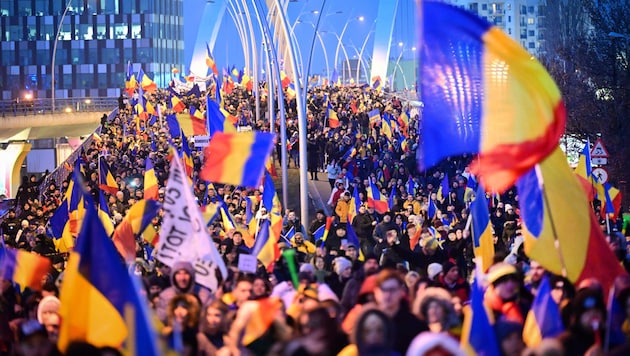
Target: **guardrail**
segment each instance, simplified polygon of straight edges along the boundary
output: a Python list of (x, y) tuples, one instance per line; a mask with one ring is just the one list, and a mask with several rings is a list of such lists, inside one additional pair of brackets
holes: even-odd
[(15, 116), (40, 115), (76, 112), (100, 112), (98, 111), (109, 112), (114, 107), (118, 106), (118, 97), (98, 97), (96, 98), (86, 97), (84, 98), (63, 98), (55, 100), (55, 110), (53, 111), (52, 99), (48, 98), (28, 100), (0, 100), (0, 117)]

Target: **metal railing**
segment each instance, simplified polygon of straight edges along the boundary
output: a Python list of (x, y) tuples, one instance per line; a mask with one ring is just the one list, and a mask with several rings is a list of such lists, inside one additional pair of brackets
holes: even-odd
[(98, 111), (109, 112), (113, 108), (118, 106), (118, 97), (85, 97), (83, 98), (63, 98), (55, 100), (55, 109), (53, 112), (52, 99), (48, 98), (27, 100), (22, 99), (18, 100), (0, 100), (0, 117), (36, 115), (57, 114), (76, 112), (100, 112)]

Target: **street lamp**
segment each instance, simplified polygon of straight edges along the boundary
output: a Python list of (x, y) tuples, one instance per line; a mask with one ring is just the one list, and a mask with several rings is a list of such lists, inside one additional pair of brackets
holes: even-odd
[(342, 40), (346, 30), (347, 30), (348, 26), (352, 21), (356, 20), (361, 22), (365, 20), (364, 16), (359, 16), (357, 17), (348, 19), (343, 28), (341, 33), (338, 37), (338, 42), (335, 53), (335, 63), (334, 61), (335, 67), (336, 67), (338, 59), (339, 49), (342, 43)]
[(51, 100), (52, 98), (52, 111), (54, 114), (55, 108), (55, 92), (56, 88), (55, 81), (55, 69), (56, 51), (59, 38), (62, 26), (63, 26), (63, 22), (73, 0), (68, 0), (64, 11), (60, 19), (53, 47), (51, 66), (52, 93)]
[[(404, 53), (407, 49), (404, 45), (404, 43), (402, 42), (398, 42), (398, 46), (402, 48), (399, 55), (394, 65), (392, 76), (391, 85), (392, 90), (394, 88), (395, 78), (396, 73), (397, 69), (400, 69), (401, 74), (403, 75), (403, 79), (405, 83), (405, 87), (407, 87), (405, 74), (401, 67), (400, 67), (399, 63)], [(411, 51), (416, 51), (416, 47), (415, 46), (410, 48)]]

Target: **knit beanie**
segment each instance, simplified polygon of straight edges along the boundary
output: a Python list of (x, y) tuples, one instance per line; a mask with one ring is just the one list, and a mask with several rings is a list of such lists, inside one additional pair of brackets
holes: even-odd
[(352, 264), (347, 258), (343, 257), (337, 257), (334, 262), (335, 266), (334, 268), (335, 272), (337, 275), (341, 275), (344, 270), (352, 267)]

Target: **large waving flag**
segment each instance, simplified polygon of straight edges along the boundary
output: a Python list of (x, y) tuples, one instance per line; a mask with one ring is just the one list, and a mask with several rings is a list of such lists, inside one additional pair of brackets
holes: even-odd
[(208, 68), (212, 70), (213, 74), (218, 77), (218, 69), (213, 57), (208, 43), (206, 43), (206, 57), (205, 61)]
[(75, 250), (71, 253), (60, 294), (61, 306), (60, 313), (63, 321), (61, 325), (58, 344), (60, 351), (65, 352), (72, 341), (83, 341), (98, 347), (110, 346), (117, 349), (123, 346), (130, 354), (159, 355), (155, 334), (146, 309), (146, 299), (141, 299), (137, 288), (120, 259), (111, 241), (106, 235), (92, 203), (87, 205), (86, 222), (83, 226)]
[(20, 249), (18, 250), (6, 247), (3, 240), (0, 244), (0, 278), (11, 281), (11, 280), (18, 284), (22, 290), (27, 287), (33, 290), (41, 290), (43, 277), (47, 274), (51, 267), (51, 263), (48, 258)]
[(273, 265), (280, 256), (280, 252), (277, 241), (277, 237), (273, 236), (271, 226), (269, 219), (264, 219), (260, 225), (260, 231), (257, 236), (251, 253), (258, 258), (269, 271), (273, 271)]
[(133, 205), (125, 216), (123, 220), (115, 229), (112, 239), (115, 246), (122, 256), (129, 262), (135, 261), (136, 241), (136, 236), (139, 236), (147, 227), (151, 222), (153, 218), (157, 215), (160, 205), (156, 200), (140, 200)]
[(555, 152), (517, 181), (525, 252), (532, 259), (537, 261), (550, 272), (560, 275), (565, 275), (573, 284), (588, 278), (596, 278), (607, 292), (616, 277), (624, 272), (608, 245), (597, 221), (587, 198), (576, 178), (569, 167), (562, 151), (558, 147)]
[(209, 99), (209, 95), (207, 98), (207, 109), (206, 113), (209, 131), (208, 131), (210, 138), (217, 132), (232, 133), (236, 132), (236, 129), (232, 123), (229, 120), (228, 121), (217, 103)]
[(471, 171), (478, 176), (486, 189), (502, 192), (513, 184), (516, 179), (554, 151), (565, 127), (566, 118), (564, 106), (559, 89), (541, 64), (508, 36), (486, 21), (462, 9), (442, 3), (424, 1), (422, 11), (423, 25), (420, 56), (422, 84), (421, 93), (425, 105), (422, 122), (423, 142), (417, 153), (419, 168), (423, 170), (433, 166), (446, 157), (466, 153), (477, 153), (478, 157), (471, 167)]
[(484, 293), (479, 281), (479, 272), (476, 272), (475, 278), (471, 287), (471, 300), (470, 309), (465, 309), (464, 322), (462, 328), (461, 345), (468, 355), (499, 356), (500, 352), (497, 340), (484, 305)]
[(143, 182), (144, 190), (144, 200), (159, 200), (159, 190), (158, 181), (156, 176), (155, 171), (151, 158), (147, 157), (145, 162), (144, 183)]
[(271, 133), (255, 132), (227, 133), (216, 132), (204, 152), (205, 160), (204, 165), (200, 173), (201, 178), (210, 182), (229, 184), (237, 186), (257, 187), (261, 180), (265, 167), (265, 163), (269, 156), (273, 147), (275, 135)]
[(377, 186), (370, 180), (370, 184), (367, 188), (367, 199), (368, 207), (373, 207), (378, 214), (383, 214), (387, 212), (389, 208), (388, 206), (388, 202), (386, 197), (382, 196)]
[(156, 248), (156, 256), (160, 261), (168, 266), (172, 266), (179, 261), (186, 261), (194, 264), (197, 272), (195, 282), (208, 288), (212, 291), (216, 291), (220, 284), (227, 276), (227, 270), (222, 258), (218, 252), (208, 233), (204, 219), (196, 201), (180, 160), (174, 158), (171, 162), (168, 182), (166, 187), (163, 208), (165, 212), (161, 228), (162, 233)]
[(99, 188), (103, 191), (107, 192), (110, 194), (115, 194), (119, 191), (118, 186), (112, 174), (109, 166), (102, 155), (99, 159)]
[(530, 310), (526, 318), (523, 330), (523, 340), (528, 347), (537, 347), (544, 338), (551, 338), (555, 337), (565, 330), (561, 318), (559, 307), (553, 299), (551, 295), (551, 287), (548, 278), (544, 276)]
[(169, 129), (169, 133), (171, 137), (179, 137), (180, 134), (182, 130), (178, 120), (178, 116), (175, 114), (166, 114), (165, 119)]
[(476, 258), (481, 260), (481, 265), (484, 272), (493, 264), (494, 254), (494, 247), (493, 236), (490, 223), (488, 205), (486, 198), (485, 192), (480, 184), (478, 187), (475, 200), (471, 203), (472, 232), (474, 253)]

